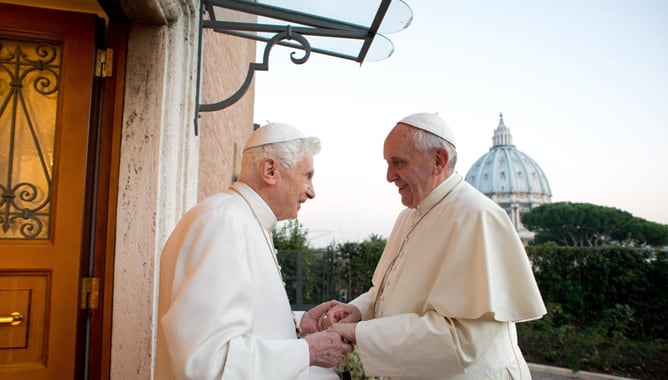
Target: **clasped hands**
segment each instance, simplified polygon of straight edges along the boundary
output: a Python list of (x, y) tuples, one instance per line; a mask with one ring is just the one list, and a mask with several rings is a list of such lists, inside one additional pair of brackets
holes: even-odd
[(311, 364), (326, 367), (333, 367), (343, 363), (356, 342), (355, 333), (356, 322), (361, 321), (361, 313), (356, 307), (333, 300), (321, 304), (304, 313), (300, 323), (303, 333), (307, 335), (303, 338), (308, 342), (311, 360)]

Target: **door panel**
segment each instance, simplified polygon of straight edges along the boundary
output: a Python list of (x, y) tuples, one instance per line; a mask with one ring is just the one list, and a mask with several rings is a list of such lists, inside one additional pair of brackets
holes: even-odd
[(95, 15), (0, 4), (0, 194), (0, 317), (16, 312), (24, 316), (20, 324), (0, 323), (0, 378), (69, 379), (74, 378), (81, 256), (85, 253), (82, 248), (85, 184), (91, 91), (95, 48)]
[(0, 352), (2, 352), (0, 366), (45, 367), (47, 352), (45, 345), (45, 331), (47, 330), (46, 291), (49, 287), (50, 273), (46, 271), (39, 271), (31, 272), (21, 271), (11, 275), (4, 274), (0, 278), (0, 316), (7, 316), (17, 312), (21, 318), (15, 326), (5, 323), (0, 330)]

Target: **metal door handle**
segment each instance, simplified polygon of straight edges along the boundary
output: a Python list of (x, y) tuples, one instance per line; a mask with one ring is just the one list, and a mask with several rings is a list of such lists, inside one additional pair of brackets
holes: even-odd
[(0, 324), (10, 324), (14, 326), (21, 324), (24, 318), (25, 317), (21, 314), (17, 312), (13, 312), (8, 316), (0, 316)]

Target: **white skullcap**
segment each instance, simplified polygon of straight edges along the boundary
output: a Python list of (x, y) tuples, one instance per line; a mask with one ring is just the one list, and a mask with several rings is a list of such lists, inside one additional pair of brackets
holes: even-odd
[(432, 113), (417, 113), (406, 117), (399, 121), (398, 123), (406, 124), (423, 130), (438, 136), (445, 140), (456, 147), (455, 138), (453, 131), (445, 122), (445, 121), (436, 114)]
[(254, 147), (269, 144), (283, 142), (293, 140), (307, 138), (299, 130), (287, 124), (274, 122), (265, 125), (257, 129), (252, 133), (245, 146), (244, 150)]

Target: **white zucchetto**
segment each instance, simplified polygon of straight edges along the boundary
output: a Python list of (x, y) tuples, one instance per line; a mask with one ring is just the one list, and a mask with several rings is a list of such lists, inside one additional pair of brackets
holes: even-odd
[(287, 124), (272, 122), (257, 129), (253, 132), (248, 140), (244, 150), (254, 147), (269, 144), (283, 142), (293, 140), (306, 138), (305, 135), (295, 128)]
[(450, 126), (446, 124), (444, 120), (435, 113), (425, 113), (416, 113), (401, 119), (398, 123), (406, 124), (423, 130), (438, 136), (442, 138), (451, 144), (456, 147), (455, 138), (454, 134)]

